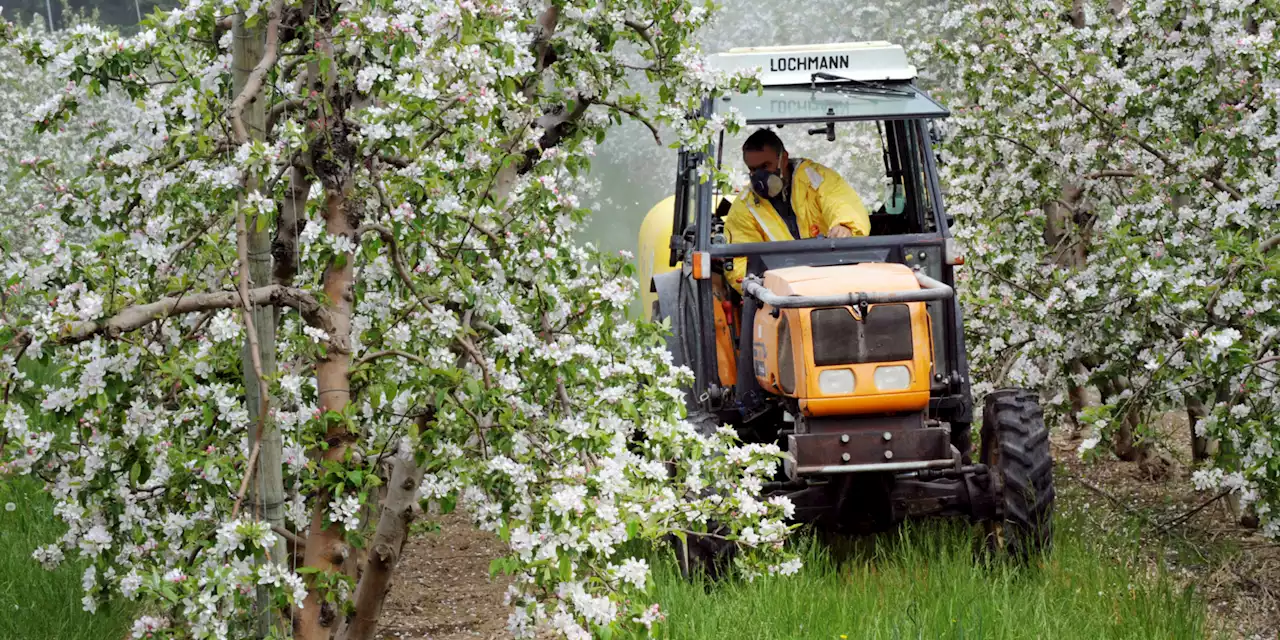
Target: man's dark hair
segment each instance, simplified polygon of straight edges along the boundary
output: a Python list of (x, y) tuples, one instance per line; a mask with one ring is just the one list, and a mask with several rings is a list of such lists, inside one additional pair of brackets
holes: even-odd
[(742, 151), (759, 151), (767, 148), (772, 150), (775, 153), (782, 154), (785, 150), (783, 143), (776, 133), (770, 129), (760, 128), (751, 134), (743, 144)]

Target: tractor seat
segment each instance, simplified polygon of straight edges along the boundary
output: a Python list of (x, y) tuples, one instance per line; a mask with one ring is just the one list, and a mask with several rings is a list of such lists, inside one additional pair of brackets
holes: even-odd
[(870, 228), (870, 236), (900, 235), (908, 233), (908, 217), (904, 214), (885, 214), (883, 206), (869, 214)]

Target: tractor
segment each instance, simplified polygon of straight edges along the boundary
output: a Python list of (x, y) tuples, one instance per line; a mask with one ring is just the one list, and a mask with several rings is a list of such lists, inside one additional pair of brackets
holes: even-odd
[[(960, 306), (953, 277), (964, 261), (943, 202), (937, 167), (938, 122), (950, 113), (916, 86), (917, 73), (901, 46), (879, 41), (802, 46), (737, 48), (709, 57), (721, 69), (760, 69), (762, 88), (703, 100), (703, 117), (736, 109), (750, 128), (771, 127), (828, 149), (841, 130), (871, 142), (862, 159), (868, 184), (884, 188), (883, 204), (867, 206), (871, 227), (869, 235), (731, 244), (726, 239), (723, 220), (732, 203), (701, 175), (710, 162), (723, 162), (725, 139), (705, 148), (679, 150), (674, 193), (652, 208), (641, 225), (638, 254), (642, 299), (653, 321), (671, 323), (666, 345), (674, 361), (693, 370), (695, 380), (685, 395), (689, 421), (704, 431), (730, 424), (744, 442), (775, 442), (788, 454), (777, 476), (763, 486), (763, 498), (785, 495), (795, 504), (794, 521), (843, 535), (883, 531), (911, 518), (954, 516), (982, 524), (981, 547), (1025, 560), (1051, 546), (1054, 491), (1048, 433), (1036, 393), (1021, 389), (1000, 389), (985, 395), (976, 461), (971, 436), (974, 411)], [(736, 548), (721, 535), (691, 536), (676, 544), (681, 571), (719, 573)], [(735, 261), (745, 261), (746, 274), (735, 288), (725, 277)]]

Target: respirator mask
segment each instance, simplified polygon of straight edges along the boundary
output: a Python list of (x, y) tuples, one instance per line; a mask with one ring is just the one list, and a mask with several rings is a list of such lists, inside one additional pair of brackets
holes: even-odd
[(769, 199), (777, 197), (782, 191), (784, 187), (781, 164), (782, 160), (781, 154), (779, 154), (777, 172), (771, 172), (763, 168), (758, 169), (752, 172), (750, 176), (750, 180), (753, 190), (762, 197)]

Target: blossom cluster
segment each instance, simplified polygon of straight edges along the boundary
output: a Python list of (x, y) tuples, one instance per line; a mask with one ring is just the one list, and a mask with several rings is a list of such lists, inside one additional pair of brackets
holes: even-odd
[[(1159, 436), (1151, 426), (1165, 410), (1192, 413), (1194, 437), (1218, 443), (1212, 470), (1197, 471), (1196, 485), (1231, 488), (1243, 506), (1253, 506), (1267, 535), (1280, 537), (1280, 520), (1273, 515), (1280, 491), (1276, 337), (1280, 335), (1276, 209), (1280, 204), (1280, 80), (1274, 75), (1280, 52), (1274, 33), (1280, 14), (1268, 3), (1211, 0), (1192, 4), (1145, 0), (1064, 4), (1043, 0), (953, 3), (942, 26), (949, 34), (925, 47), (937, 66), (947, 71), (937, 91), (953, 111), (942, 159), (948, 202), (969, 257), (958, 278), (967, 304), (976, 393), (1007, 384), (1041, 388), (1053, 411), (1089, 432), (1081, 452), (1106, 440), (1117, 452), (1148, 449)], [(1091, 387), (1102, 393), (1097, 407), (1082, 401)]]

